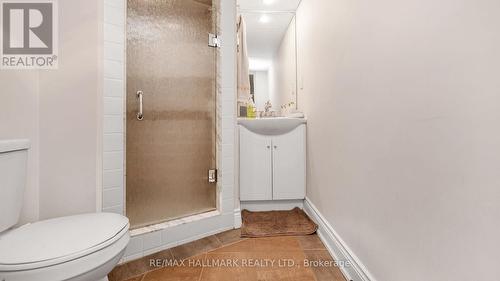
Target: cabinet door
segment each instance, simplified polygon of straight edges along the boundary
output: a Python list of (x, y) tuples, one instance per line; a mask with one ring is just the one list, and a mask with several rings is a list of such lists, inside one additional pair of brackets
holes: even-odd
[(296, 199), (305, 199), (305, 187), (306, 143), (306, 129), (305, 125), (301, 125), (289, 133), (283, 135), (274, 137), (272, 141), (273, 149), (273, 200)]
[(271, 165), (272, 161), (271, 157), (272, 153), (271, 146), (271, 138), (266, 136), (259, 135), (252, 132), (242, 126), (239, 126), (240, 136), (240, 169), (240, 200), (244, 201), (257, 200), (272, 200), (272, 170)]

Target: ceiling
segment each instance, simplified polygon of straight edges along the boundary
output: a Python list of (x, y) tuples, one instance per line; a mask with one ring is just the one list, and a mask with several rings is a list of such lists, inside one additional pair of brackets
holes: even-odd
[(301, 0), (238, 0), (238, 6), (241, 11), (246, 10), (272, 11), (291, 11), (295, 12), (299, 5)]
[(247, 28), (247, 44), (249, 57), (264, 59), (269, 59), (273, 58), (280, 45), (281, 42), (294, 16), (294, 13), (279, 13), (265, 14), (269, 21), (263, 24), (260, 20), (263, 14), (261, 13), (251, 13), (243, 12), (242, 15), (245, 20)]
[[(238, 0), (238, 10), (245, 20), (247, 28), (247, 42), (249, 57), (261, 59), (272, 59), (280, 45), (281, 41), (285, 34), (293, 18), (301, 0)], [(267, 18), (267, 22), (262, 22), (261, 19), (264, 14)]]

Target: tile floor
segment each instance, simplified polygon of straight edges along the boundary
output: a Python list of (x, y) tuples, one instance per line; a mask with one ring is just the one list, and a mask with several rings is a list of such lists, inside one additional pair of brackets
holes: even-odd
[[(317, 235), (285, 237), (257, 238), (249, 239), (240, 238), (240, 230), (233, 230), (211, 236), (155, 254), (117, 266), (109, 275), (109, 281), (168, 281), (172, 280), (181, 281), (299, 281), (346, 281), (338, 268), (332, 265), (333, 261), (331, 257)], [(313, 261), (322, 261), (324, 266), (304, 266), (304, 260)], [(151, 260), (165, 263), (158, 266), (150, 265)]]

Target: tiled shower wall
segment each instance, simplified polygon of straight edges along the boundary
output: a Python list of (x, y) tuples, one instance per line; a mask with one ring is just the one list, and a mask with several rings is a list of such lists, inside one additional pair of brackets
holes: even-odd
[[(235, 156), (235, 133), (236, 115), (235, 111), (236, 71), (236, 29), (236, 0), (221, 0), (217, 5), (219, 34), (223, 40), (218, 53), (217, 76), (217, 157), (219, 173), (218, 192), (218, 213), (211, 215), (203, 214), (196, 218), (181, 219), (168, 228), (145, 232), (132, 238), (125, 255), (125, 260), (130, 260), (183, 243), (187, 242), (231, 228), (239, 223), (234, 221)], [(125, 130), (124, 122), (125, 88), (125, 42), (126, 0), (104, 0), (104, 54), (103, 147), (103, 176), (102, 211), (124, 214), (125, 190), (124, 184)]]
[(103, 25), (104, 35), (104, 77), (103, 84), (104, 92), (103, 111), (104, 115), (103, 126), (103, 179), (102, 210), (105, 212), (112, 212), (124, 214), (124, 112), (125, 84), (125, 36), (126, 0), (104, 0), (104, 21)]

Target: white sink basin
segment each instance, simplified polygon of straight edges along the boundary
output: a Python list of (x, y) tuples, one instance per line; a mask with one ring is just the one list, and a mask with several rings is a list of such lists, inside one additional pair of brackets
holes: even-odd
[(308, 121), (304, 118), (273, 117), (275, 118), (258, 118), (254, 119), (248, 118), (238, 118), (238, 124), (242, 125), (247, 129), (255, 133), (263, 135), (279, 135), (284, 134), (291, 131), (297, 127), (301, 124), (304, 124)]

